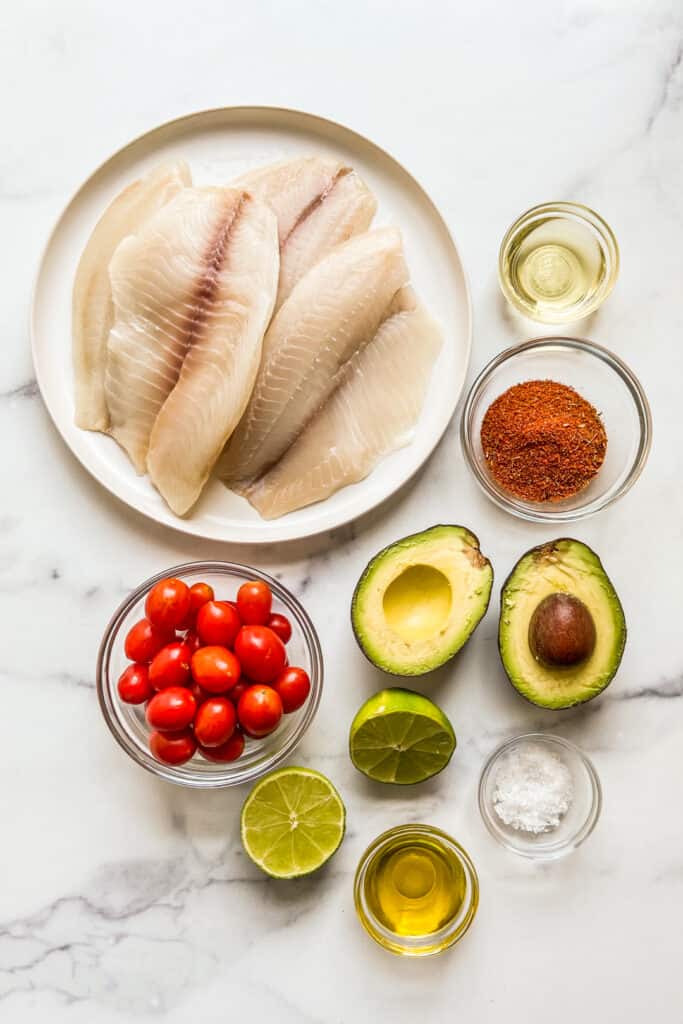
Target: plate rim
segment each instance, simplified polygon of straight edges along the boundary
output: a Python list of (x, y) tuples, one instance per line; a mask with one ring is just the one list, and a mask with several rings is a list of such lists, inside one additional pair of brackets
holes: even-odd
[[(236, 104), (210, 107), (175, 116), (141, 132), (104, 157), (69, 195), (51, 224), (40, 248), (30, 294), (29, 329), (32, 363), (41, 399), (57, 432), (66, 448), (90, 477), (112, 497), (137, 514), (161, 526), (175, 530), (185, 535), (223, 543), (255, 545), (290, 543), (316, 537), (325, 532), (340, 528), (367, 515), (405, 487), (432, 456), (462, 403), (471, 362), (473, 342), (473, 307), (469, 276), (450, 225), (429, 193), (406, 165), (385, 148), (363, 134), (335, 119), (294, 107), (264, 104)], [(152, 511), (140, 507), (113, 490), (71, 445), (49, 401), (42, 380), (36, 348), (36, 310), (37, 294), (48, 252), (66, 216), (80, 196), (109, 164), (159, 133), (199, 119), (225, 115), (282, 115), (319, 123), (329, 129), (340, 131), (394, 164), (405, 175), (438, 220), (455, 255), (462, 275), (467, 323), (463, 380), (461, 390), (452, 411), (422, 459), (398, 484), (360, 511), (346, 513), (335, 523), (310, 524), (303, 533), (295, 529), (277, 538), (256, 535), (240, 540), (210, 535), (204, 529), (193, 524), (192, 518), (174, 517), (173, 521), (157, 517)]]

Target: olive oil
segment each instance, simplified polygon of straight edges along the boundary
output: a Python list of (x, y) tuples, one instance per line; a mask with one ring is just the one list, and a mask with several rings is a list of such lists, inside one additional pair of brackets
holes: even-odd
[(368, 904), (378, 920), (390, 931), (403, 936), (429, 935), (437, 932), (457, 914), (464, 900), (466, 886), (464, 871), (459, 861), (431, 840), (415, 840), (407, 837), (397, 839), (381, 852), (368, 870), (367, 891)]
[(552, 323), (563, 323), (583, 317), (598, 307), (612, 288), (618, 268), (618, 252), (614, 238), (609, 228), (592, 210), (571, 204), (548, 204), (524, 214), (508, 231), (501, 247), (499, 270), (502, 289), (508, 299), (525, 315), (536, 320)]
[(366, 852), (359, 866), (356, 877), (356, 905), (361, 922), (372, 937), (390, 951), (406, 955), (422, 955), (439, 952), (452, 944), (465, 932), (475, 914), (478, 898), (478, 884), (475, 871), (465, 851), (446, 834), (424, 825), (406, 825), (389, 831), (378, 838)]

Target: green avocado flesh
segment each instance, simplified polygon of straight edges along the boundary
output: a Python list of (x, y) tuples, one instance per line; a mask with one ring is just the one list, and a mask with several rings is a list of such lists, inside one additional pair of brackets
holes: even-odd
[[(499, 649), (504, 668), (511, 682), (521, 695), (538, 706), (551, 709), (567, 708), (588, 701), (603, 691), (615, 675), (621, 661), (626, 639), (626, 626), (621, 603), (596, 554), (582, 542), (571, 539), (559, 539), (530, 550), (519, 560), (502, 588), (499, 630)], [(568, 595), (581, 601), (594, 623), (594, 642), (587, 657), (573, 665), (548, 665), (533, 654), (529, 641), (530, 627), (535, 611), (546, 598), (555, 594)]]
[(462, 526), (440, 525), (402, 539), (384, 549), (370, 561), (357, 584), (352, 601), (351, 613), (353, 630), (360, 647), (371, 662), (384, 671), (401, 676), (421, 675), (443, 665), (465, 644), (488, 608), (494, 573), (489, 562), (481, 553), (477, 538)]

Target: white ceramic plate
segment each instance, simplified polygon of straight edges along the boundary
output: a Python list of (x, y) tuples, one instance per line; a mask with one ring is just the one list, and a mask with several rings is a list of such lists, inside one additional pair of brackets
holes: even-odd
[[(68, 446), (85, 467), (106, 489), (130, 506), (161, 523), (198, 536), (226, 541), (256, 543), (297, 539), (331, 529), (362, 515), (393, 493), (413, 475), (434, 449), (453, 415), (465, 381), (471, 347), (471, 309), (467, 280), (456, 248), (441, 215), (416, 181), (389, 154), (351, 130), (313, 115), (278, 108), (242, 107), (211, 110), (180, 118), (151, 131), (117, 152), (86, 181), (65, 209), (49, 238), (38, 272), (32, 308), (32, 347), (37, 379), (48, 410)], [(162, 159), (181, 156), (189, 162), (195, 184), (229, 183), (236, 175), (262, 164), (311, 152), (338, 156), (356, 168), (379, 199), (375, 224), (396, 224), (402, 231), (413, 284), (442, 327), (445, 340), (412, 444), (384, 459), (367, 478), (321, 502), (272, 521), (263, 521), (245, 500), (231, 493), (217, 479), (210, 482), (191, 514), (181, 519), (170, 511), (146, 477), (138, 477), (115, 441), (103, 435), (78, 429), (73, 422), (73, 388), (71, 358), (71, 291), (78, 259), (94, 225), (109, 201), (127, 184)]]

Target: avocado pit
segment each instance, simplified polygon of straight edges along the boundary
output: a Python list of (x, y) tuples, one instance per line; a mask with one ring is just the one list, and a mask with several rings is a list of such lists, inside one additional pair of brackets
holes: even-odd
[(594, 620), (587, 606), (578, 598), (572, 594), (557, 592), (545, 597), (536, 608), (529, 622), (528, 641), (532, 653), (537, 660), (549, 667), (572, 667), (586, 661), (594, 652), (596, 641), (596, 630)]

